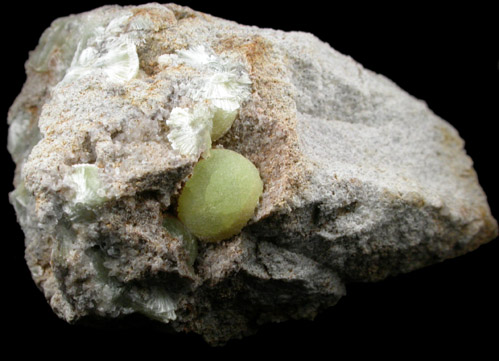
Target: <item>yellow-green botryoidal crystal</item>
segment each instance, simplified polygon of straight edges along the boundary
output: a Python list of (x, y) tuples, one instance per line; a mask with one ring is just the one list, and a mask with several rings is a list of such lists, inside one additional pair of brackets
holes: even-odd
[(237, 110), (229, 111), (222, 109), (218, 109), (214, 112), (213, 121), (213, 126), (211, 132), (211, 138), (213, 142), (217, 140), (227, 133), (227, 132), (231, 127), (235, 120), (237, 116)]
[(238, 153), (229, 150), (219, 149), (212, 149), (207, 158), (198, 162), (194, 168), (192, 176), (185, 184), (178, 201), (178, 217), (194, 236), (204, 241), (215, 242), (228, 238), (240, 232), (253, 215), (263, 190), (263, 184), (257, 168), (247, 159)]

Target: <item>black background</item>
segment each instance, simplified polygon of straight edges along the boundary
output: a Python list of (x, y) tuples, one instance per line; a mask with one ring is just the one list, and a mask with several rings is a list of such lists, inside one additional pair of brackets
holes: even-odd
[[(8, 345), (21, 353), (27, 350), (14, 344), (14, 340), (23, 340), (25, 346), (43, 354), (53, 347), (78, 354), (93, 353), (99, 348), (127, 354), (140, 349), (143, 356), (155, 351), (167, 358), (178, 352), (187, 357), (198, 353), (204, 357), (228, 355), (266, 355), (270, 350), (283, 356), (289, 351), (304, 351), (311, 357), (324, 350), (332, 357), (338, 352), (347, 351), (352, 354), (387, 355), (402, 347), (401, 357), (410, 354), (431, 355), (456, 353), (493, 351), (498, 335), (498, 240), (492, 242), (467, 255), (411, 273), (373, 284), (349, 284), (346, 296), (334, 307), (319, 315), (315, 321), (294, 321), (263, 326), (258, 334), (239, 341), (233, 341), (223, 348), (210, 348), (196, 335), (170, 335), (139, 321), (136, 327), (111, 326), (105, 329), (69, 325), (56, 317), (32, 281), (23, 257), (23, 236), (7, 199), (7, 192), (12, 190), (13, 164), (5, 148), (7, 127), (4, 122), (1, 128), (2, 150), (4, 168), (3, 203), (5, 210), (3, 220), (3, 278), (2, 297)], [(475, 4), (464, 7), (455, 6), (443, 8), (417, 3), (386, 7), (320, 2), (281, 3), (273, 2), (178, 1), (183, 4), (204, 12), (244, 24), (279, 29), (311, 32), (342, 53), (349, 55), (369, 69), (387, 76), (411, 94), (426, 101), (433, 111), (456, 127), (465, 141), (468, 154), (473, 158), (480, 182), (487, 195), (494, 215), (499, 216), (499, 205), (495, 174), (497, 150), (496, 124), (499, 120), (498, 28), (492, 9)], [(74, 1), (66, 4), (42, 2), (32, 6), (22, 3), (7, 5), (2, 14), (2, 62), (3, 82), (2, 111), (5, 116), (25, 80), (23, 65), (30, 50), (34, 49), (42, 32), (57, 17), (89, 10), (107, 3), (94, 1)]]

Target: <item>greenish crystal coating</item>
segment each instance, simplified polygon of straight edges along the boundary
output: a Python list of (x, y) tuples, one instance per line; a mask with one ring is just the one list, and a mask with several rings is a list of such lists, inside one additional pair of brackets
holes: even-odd
[(169, 234), (173, 237), (181, 240), (188, 256), (187, 263), (191, 266), (193, 265), (197, 256), (198, 252), (198, 247), (197, 240), (179, 220), (174, 217), (170, 216), (166, 216), (163, 221), (163, 225)]
[(186, 182), (178, 201), (178, 217), (191, 233), (203, 241), (216, 242), (230, 237), (240, 232), (253, 215), (263, 190), (263, 184), (257, 168), (245, 157), (233, 151), (222, 149), (212, 149), (206, 158), (198, 162), (194, 168), (191, 178)]

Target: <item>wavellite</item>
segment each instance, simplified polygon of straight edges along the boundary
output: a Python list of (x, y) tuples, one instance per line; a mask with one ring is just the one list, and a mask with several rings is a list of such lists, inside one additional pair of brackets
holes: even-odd
[[(172, 4), (149, 4), (136, 7), (107, 6), (93, 11), (58, 19), (45, 31), (26, 64), (27, 82), (10, 110), (8, 147), (17, 166), (10, 198), (25, 236), (27, 266), (56, 315), (72, 323), (90, 317), (113, 318), (137, 312), (177, 330), (200, 333), (212, 345), (256, 332), (259, 323), (313, 317), (322, 309), (335, 304), (345, 294), (347, 281), (372, 281), (410, 271), (469, 252), (497, 236), (497, 227), (462, 141), (455, 129), (385, 77), (367, 70), (310, 34), (244, 26)], [(235, 182), (217, 187), (218, 192), (247, 189), (257, 204), (236, 229), (210, 242), (186, 220), (196, 209), (183, 211), (182, 195), (211, 152), (232, 151), (253, 166), (261, 181), (262, 194), (245, 185), (236, 170), (223, 173)], [(198, 217), (210, 216), (206, 209)]]
[(178, 216), (191, 232), (203, 240), (214, 242), (221, 241), (239, 233), (252, 216), (261, 196), (263, 186), (258, 171), (252, 163), (237, 153), (229, 150), (217, 149), (210, 151), (206, 159), (202, 159), (195, 167), (192, 176), (186, 183), (178, 200)]

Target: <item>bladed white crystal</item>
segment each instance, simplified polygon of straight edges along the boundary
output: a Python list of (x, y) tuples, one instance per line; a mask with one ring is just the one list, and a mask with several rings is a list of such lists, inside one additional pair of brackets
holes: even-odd
[(194, 87), (188, 89), (187, 95), (194, 103), (191, 110), (183, 108), (173, 108), (170, 117), (166, 122), (170, 129), (169, 139), (174, 149), (185, 155), (194, 155), (211, 148), (211, 142), (217, 140), (229, 130), (243, 102), (249, 98), (251, 93), (251, 80), (241, 64), (221, 58), (209, 51), (203, 46), (197, 46), (190, 49), (180, 51), (176, 54), (166, 54), (159, 57), (157, 62), (161, 65), (167, 66), (177, 62), (203, 71), (204, 75), (200, 79), (202, 86), (198, 88)]
[(173, 149), (184, 155), (193, 155), (201, 153), (210, 148), (211, 144), (211, 132), (213, 125), (212, 119), (213, 117), (212, 110), (203, 103), (192, 108), (182, 108), (178, 107), (173, 109), (166, 123), (170, 128), (170, 132), (168, 138), (172, 145)]
[(97, 165), (89, 164), (77, 164), (72, 166), (72, 172), (69, 177), (69, 183), (74, 192), (74, 197), (72, 201), (74, 205), (80, 204), (88, 206), (95, 206), (103, 202), (105, 198), (104, 196), (101, 182), (99, 178)]

